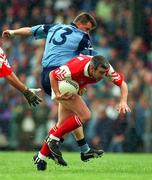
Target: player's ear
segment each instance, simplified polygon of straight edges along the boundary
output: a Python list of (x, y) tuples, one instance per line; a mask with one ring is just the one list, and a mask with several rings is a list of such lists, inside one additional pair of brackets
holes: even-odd
[(79, 21), (78, 21), (75, 23), (78, 28), (81, 27), (82, 23)]
[(94, 68), (92, 64), (90, 64), (88, 70), (88, 72), (91, 76), (94, 70)]

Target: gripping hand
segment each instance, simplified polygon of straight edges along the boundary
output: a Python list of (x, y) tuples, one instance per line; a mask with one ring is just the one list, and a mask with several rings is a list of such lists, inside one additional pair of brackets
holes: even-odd
[(41, 89), (40, 88), (36, 89), (28, 88), (30, 89), (28, 89), (23, 93), (28, 102), (30, 106), (34, 106), (35, 107), (37, 105), (41, 102), (42, 102), (42, 100), (38, 95), (37, 97), (36, 93), (41, 91)]

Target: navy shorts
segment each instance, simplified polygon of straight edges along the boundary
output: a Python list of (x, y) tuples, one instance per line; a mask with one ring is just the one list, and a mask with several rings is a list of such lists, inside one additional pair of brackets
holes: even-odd
[(41, 73), (41, 83), (43, 88), (46, 94), (47, 93), (50, 97), (51, 95), (51, 87), (49, 75), (51, 71), (57, 68), (58, 68), (58, 66), (54, 66), (54, 67), (43, 68), (42, 72)]

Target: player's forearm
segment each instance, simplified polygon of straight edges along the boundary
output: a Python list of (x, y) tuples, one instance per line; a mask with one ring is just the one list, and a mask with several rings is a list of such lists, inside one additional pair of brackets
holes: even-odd
[(128, 87), (126, 83), (126, 82), (123, 81), (120, 87), (121, 94), (121, 98), (120, 101), (123, 102), (127, 103), (128, 91)]
[(60, 92), (58, 86), (58, 82), (53, 76), (51, 72), (50, 74), (50, 78), (51, 86), (56, 96), (60, 94)]
[(24, 36), (28, 36), (32, 35), (31, 28), (29, 27), (23, 27), (25, 28), (20, 28), (15, 30), (11, 30), (12, 35), (19, 35)]
[(18, 78), (13, 71), (11, 74), (5, 77), (5, 78), (10, 84), (21, 92), (24, 93), (27, 89), (27, 88)]
[(28, 36), (32, 35), (31, 28), (29, 27), (23, 27), (25, 28), (21, 28), (14, 30), (6, 30), (2, 33), (2, 37), (5, 38), (9, 38), (17, 35), (24, 36)]

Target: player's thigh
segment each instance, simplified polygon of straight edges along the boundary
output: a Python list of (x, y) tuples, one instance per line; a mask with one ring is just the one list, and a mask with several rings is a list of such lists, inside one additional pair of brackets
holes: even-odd
[(58, 119), (57, 126), (59, 126), (67, 119), (74, 114), (73, 113), (72, 111), (68, 109), (60, 103), (59, 102), (58, 109)]
[(76, 94), (74, 99), (70, 99), (65, 101), (61, 101), (61, 104), (67, 109), (68, 109), (75, 114), (83, 121), (89, 120), (91, 116), (91, 113), (89, 109), (84, 101), (81, 97), (82, 96), (77, 95)]

